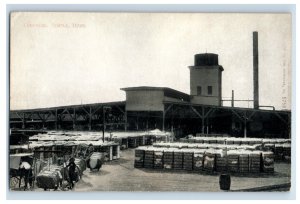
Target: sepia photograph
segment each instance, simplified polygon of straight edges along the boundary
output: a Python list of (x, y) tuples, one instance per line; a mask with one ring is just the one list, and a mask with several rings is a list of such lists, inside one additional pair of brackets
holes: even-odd
[(38, 12), (14, 11), (10, 13), (9, 38), (9, 171), (8, 180), (10, 192), (90, 192), (289, 192), (291, 187), (291, 144), (294, 136), (291, 131), (292, 87), (292, 13), (208, 13), (120, 12)]

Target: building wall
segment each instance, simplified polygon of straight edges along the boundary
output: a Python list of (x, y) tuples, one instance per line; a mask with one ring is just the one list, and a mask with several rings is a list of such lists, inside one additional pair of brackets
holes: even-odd
[(197, 96), (191, 96), (191, 103), (196, 104), (201, 104), (210, 105), (219, 106), (220, 104), (218, 97), (213, 97)]
[(164, 99), (165, 101), (174, 102), (181, 102), (183, 101), (175, 98), (167, 97), (165, 95)]
[[(190, 67), (190, 84), (191, 102), (193, 103), (211, 105), (221, 105), (221, 81), (222, 81), (221, 77), (222, 75), (219, 66), (201, 66), (197, 67)], [(202, 91), (201, 96), (197, 96), (197, 87), (201, 85)], [(212, 86), (212, 95), (208, 94), (207, 86)]]
[(164, 95), (163, 90), (134, 90), (130, 91), (126, 91), (126, 110), (129, 111), (163, 111), (164, 107), (162, 102), (164, 98)]

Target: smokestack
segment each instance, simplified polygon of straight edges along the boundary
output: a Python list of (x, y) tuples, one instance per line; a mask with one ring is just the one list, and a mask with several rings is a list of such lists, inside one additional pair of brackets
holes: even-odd
[(259, 107), (259, 89), (258, 78), (259, 80), (258, 71), (258, 32), (256, 31), (254, 32), (253, 33), (253, 87), (254, 105), (254, 109), (258, 109)]

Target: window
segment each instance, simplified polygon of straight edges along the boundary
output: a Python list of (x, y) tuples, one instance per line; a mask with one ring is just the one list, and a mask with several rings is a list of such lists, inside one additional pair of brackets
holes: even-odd
[(201, 86), (197, 86), (197, 95), (202, 95), (202, 90)]
[(212, 86), (208, 86), (207, 89), (207, 91), (208, 95), (212, 95)]

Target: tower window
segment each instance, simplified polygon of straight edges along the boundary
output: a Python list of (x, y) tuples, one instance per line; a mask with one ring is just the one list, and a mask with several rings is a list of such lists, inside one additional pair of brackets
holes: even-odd
[(208, 95), (212, 95), (212, 86), (208, 86), (207, 89), (207, 91)]
[(201, 86), (197, 86), (197, 95), (202, 95), (202, 87)]

